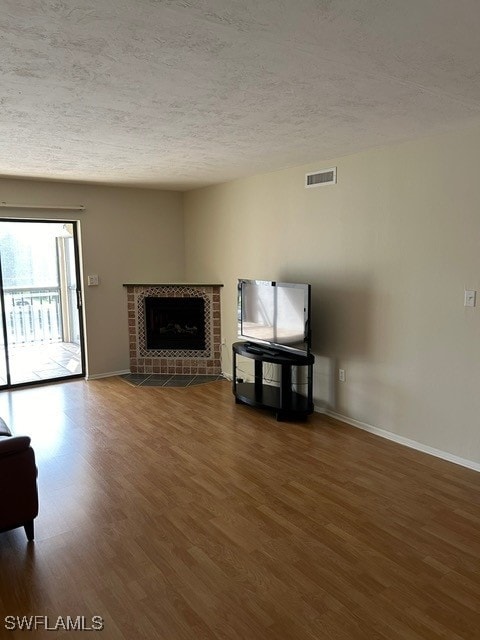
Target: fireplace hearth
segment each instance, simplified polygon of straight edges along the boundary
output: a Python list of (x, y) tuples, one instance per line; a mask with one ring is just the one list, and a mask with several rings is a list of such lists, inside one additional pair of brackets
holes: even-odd
[(127, 291), (129, 342), (130, 346), (130, 374), (159, 374), (208, 376), (221, 374), (221, 337), (220, 292), (222, 285), (216, 284), (125, 284)]

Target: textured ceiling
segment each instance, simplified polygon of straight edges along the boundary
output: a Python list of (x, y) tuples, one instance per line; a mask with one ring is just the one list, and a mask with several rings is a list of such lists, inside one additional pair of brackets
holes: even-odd
[(480, 122), (480, 1), (469, 0), (119, 0), (1, 0), (0, 175), (185, 189), (337, 156)]

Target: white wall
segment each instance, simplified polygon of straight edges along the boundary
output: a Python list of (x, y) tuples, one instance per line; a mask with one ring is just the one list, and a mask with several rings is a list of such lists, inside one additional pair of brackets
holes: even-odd
[[(464, 288), (480, 290), (480, 129), (473, 129), (264, 175), (185, 193), (186, 279), (223, 282), (222, 332), (228, 344), (224, 351), (224, 371), (231, 373), (230, 343), (236, 338), (236, 282), (238, 277), (310, 282), (313, 288), (313, 347), (318, 360), (315, 369), (315, 402), (339, 414), (464, 459), (480, 463), (480, 308), (463, 308)], [(337, 165), (338, 185), (305, 190), (304, 173)], [(337, 367), (346, 369), (347, 382), (337, 383)]]
[[(0, 201), (33, 204), (85, 204), (85, 212), (80, 213), (0, 209), (0, 217), (64, 219), (80, 221), (87, 339), (87, 363), (89, 376), (99, 376), (114, 372), (129, 370), (129, 354), (126, 292), (122, 284), (129, 282), (155, 282), (182, 281), (184, 274), (184, 236), (181, 194), (165, 191), (81, 185), (64, 183), (0, 179)], [(87, 274), (98, 274), (101, 282), (97, 287), (86, 287)]]

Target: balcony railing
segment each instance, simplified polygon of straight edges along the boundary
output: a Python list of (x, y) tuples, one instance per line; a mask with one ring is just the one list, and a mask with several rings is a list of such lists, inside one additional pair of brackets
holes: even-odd
[(12, 287), (4, 289), (4, 297), (7, 336), (9, 345), (21, 345), (37, 343), (50, 343), (62, 341), (62, 328), (60, 298), (60, 287), (34, 287), (24, 288)]

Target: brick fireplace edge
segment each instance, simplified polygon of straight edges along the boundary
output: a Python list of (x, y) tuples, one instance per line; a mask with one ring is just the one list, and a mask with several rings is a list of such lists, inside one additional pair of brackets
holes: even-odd
[[(130, 373), (184, 375), (221, 375), (221, 325), (220, 292), (223, 284), (187, 283), (127, 283), (123, 285), (127, 291), (128, 326), (130, 353)], [(148, 297), (203, 297), (205, 301), (206, 349), (202, 351), (172, 350), (149, 350), (146, 346), (145, 334), (144, 299)]]

